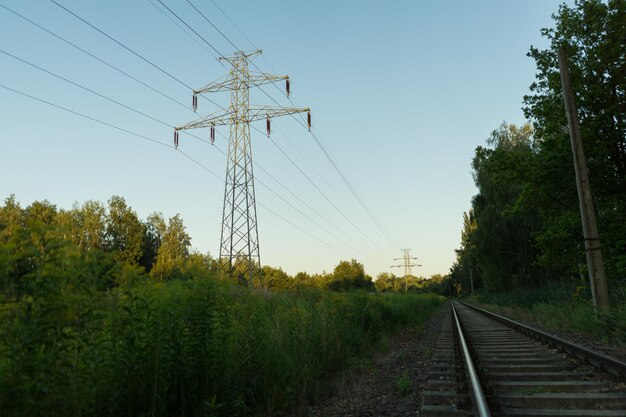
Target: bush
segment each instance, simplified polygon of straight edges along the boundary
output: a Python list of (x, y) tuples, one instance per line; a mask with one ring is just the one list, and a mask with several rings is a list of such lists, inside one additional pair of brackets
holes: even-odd
[(613, 298), (611, 312), (595, 314), (588, 285), (573, 285), (569, 283), (557, 282), (542, 288), (530, 290), (521, 290), (505, 293), (493, 293), (481, 292), (467, 298), (468, 302), (478, 304), (488, 310), (496, 312), (515, 320), (544, 327), (550, 331), (572, 333), (599, 341), (607, 342), (622, 345), (626, 344), (626, 303), (623, 298)]
[(347, 364), (350, 358), (365, 351), (382, 336), (401, 326), (420, 326), (428, 315), (443, 302), (443, 298), (432, 295), (375, 294), (363, 292), (337, 293), (308, 289), (272, 293), (265, 290), (242, 288), (211, 278), (162, 282), (142, 280), (106, 293), (84, 289), (49, 286), (36, 297), (1, 306), (0, 343), (0, 408), (5, 416), (67, 416), (203, 416), (272, 414), (292, 407), (317, 391), (320, 381)]

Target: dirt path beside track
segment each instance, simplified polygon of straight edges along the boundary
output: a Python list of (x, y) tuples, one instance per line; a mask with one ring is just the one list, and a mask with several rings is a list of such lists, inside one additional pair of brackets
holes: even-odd
[(380, 417), (417, 416), (421, 402), (421, 395), (429, 369), (429, 359), (434, 350), (448, 303), (434, 313), (425, 323), (423, 331), (411, 330), (400, 331), (389, 339), (388, 348), (383, 352), (374, 355), (370, 361), (356, 365), (336, 376), (331, 385), (332, 395), (317, 404), (303, 408), (291, 416), (318, 417)]

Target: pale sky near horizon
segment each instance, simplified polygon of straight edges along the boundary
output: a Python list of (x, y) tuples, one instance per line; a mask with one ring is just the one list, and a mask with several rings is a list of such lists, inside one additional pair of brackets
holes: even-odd
[[(314, 130), (397, 246), (393, 245), (378, 230), (329, 163), (311, 135), (290, 116), (272, 120), (272, 138), (341, 211), (334, 208), (264, 134), (252, 129), (253, 160), (281, 184), (256, 167), (259, 234), (262, 264), (283, 268), (287, 273), (331, 271), (340, 260), (354, 258), (363, 263), (370, 276), (385, 271), (402, 274), (403, 269), (389, 269), (402, 248), (410, 248), (422, 266), (414, 271), (415, 275), (447, 274), (460, 241), (462, 217), (476, 191), (469, 169), (474, 150), (503, 122), (523, 124), (522, 100), (535, 76), (534, 61), (526, 56), (530, 45), (546, 47), (539, 29), (553, 26), (551, 16), (562, 2), (554, 0), (399, 1), (298, 1), (190, 0), (241, 50), (263, 49), (263, 56), (253, 61), (264, 72), (290, 75), (294, 104), (312, 109)], [(176, 151), (0, 88), (0, 200), (14, 194), (23, 206), (44, 198), (64, 209), (91, 199), (105, 202), (113, 195), (121, 195), (143, 220), (155, 210), (168, 218), (180, 212), (196, 250), (218, 255), (226, 158), (213, 146), (181, 134), (179, 148), (217, 175), (218, 179)], [(11, 58), (7, 52), (171, 125), (182, 125), (197, 115), (71, 47), (0, 6), (0, 84), (172, 146), (172, 129)], [(63, 5), (194, 89), (226, 75), (228, 68), (215, 60), (216, 53), (199, 39), (193, 40), (165, 16), (177, 20), (155, 0), (56, 0)], [(191, 106), (191, 91), (67, 13), (49, 0), (0, 0), (2, 4), (182, 103)], [(235, 49), (184, 0), (161, 0), (223, 55), (230, 55)], [(274, 104), (262, 91), (250, 91), (253, 104)], [(274, 86), (262, 89), (284, 106), (291, 105)], [(315, 225), (258, 182), (265, 184), (324, 228)], [(227, 127), (218, 129), (216, 145), (226, 150)], [(199, 115), (219, 110), (215, 105), (200, 99)], [(210, 98), (226, 108), (230, 96), (218, 93)], [(215, 2), (245, 34), (245, 38), (215, 6)], [(208, 131), (197, 130), (192, 133), (208, 140)], [(264, 132), (264, 121), (253, 124)]]

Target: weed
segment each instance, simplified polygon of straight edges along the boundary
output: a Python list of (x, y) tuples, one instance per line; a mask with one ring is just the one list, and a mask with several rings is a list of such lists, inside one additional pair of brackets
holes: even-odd
[(405, 370), (395, 379), (394, 383), (395, 387), (400, 395), (404, 396), (409, 394), (412, 390), (412, 384), (409, 373), (409, 370)]
[[(227, 282), (207, 278), (185, 281), (143, 282), (108, 292), (81, 292), (74, 290), (43, 289), (40, 295), (0, 309), (0, 407), (3, 417), (24, 416), (114, 416), (141, 415), (156, 417), (182, 415), (214, 417), (237, 415), (277, 415), (307, 399), (329, 374), (345, 367), (400, 327), (418, 327), (443, 301), (443, 297), (421, 294), (379, 294), (362, 292), (336, 293), (318, 290), (302, 291), (263, 292), (237, 287)], [(395, 384), (401, 393), (409, 392), (411, 386), (407, 373)]]
[(401, 350), (397, 355), (397, 359), (401, 361), (403, 361), (408, 358), (409, 354), (409, 352), (405, 349), (403, 350)]
[(430, 359), (432, 357), (433, 353), (433, 351), (431, 347), (428, 346), (423, 349), (424, 355), (424, 356), (426, 359)]
[(592, 303), (587, 296), (583, 296), (581, 286), (573, 286), (566, 284), (554, 284), (546, 288), (520, 291), (513, 293), (478, 293), (468, 298), (468, 302), (478, 304), (489, 310), (522, 322), (541, 326), (550, 331), (558, 332), (575, 333), (595, 340), (623, 345), (626, 341), (624, 336), (626, 332), (626, 302), (622, 299), (613, 300), (611, 312), (595, 314)]

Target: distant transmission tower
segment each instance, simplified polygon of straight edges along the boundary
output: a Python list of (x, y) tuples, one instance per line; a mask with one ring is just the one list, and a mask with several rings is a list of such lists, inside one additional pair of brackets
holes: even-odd
[(398, 267), (404, 267), (405, 288), (405, 292), (408, 291), (408, 276), (412, 275), (411, 267), (418, 267), (423, 265), (411, 263), (413, 260), (417, 260), (418, 258), (409, 256), (411, 249), (401, 249), (404, 255), (403, 258), (394, 258), (394, 260), (402, 260), (404, 261), (402, 265), (392, 265), (391, 268)]
[(290, 92), (289, 77), (262, 73), (250, 72), (248, 68), (249, 61), (263, 52), (259, 50), (250, 53), (239, 51), (228, 57), (220, 57), (220, 59), (229, 62), (232, 68), (225, 80), (213, 82), (202, 88), (193, 92), (193, 109), (197, 110), (197, 96), (201, 94), (224, 91), (231, 91), (230, 107), (224, 111), (211, 114), (175, 128), (174, 137), (175, 145), (178, 146), (178, 131), (199, 128), (210, 128), (210, 137), (212, 144), (215, 139), (215, 126), (226, 125), (230, 126), (220, 247), (220, 260), (227, 263), (230, 275), (246, 286), (253, 286), (256, 279), (261, 282), (260, 256), (256, 208), (249, 122), (266, 119), (268, 137), (270, 133), (270, 119), (274, 117), (306, 112), (309, 130), (311, 126), (310, 108), (289, 108), (266, 106), (249, 106), (249, 88), (285, 80), (287, 97)]

